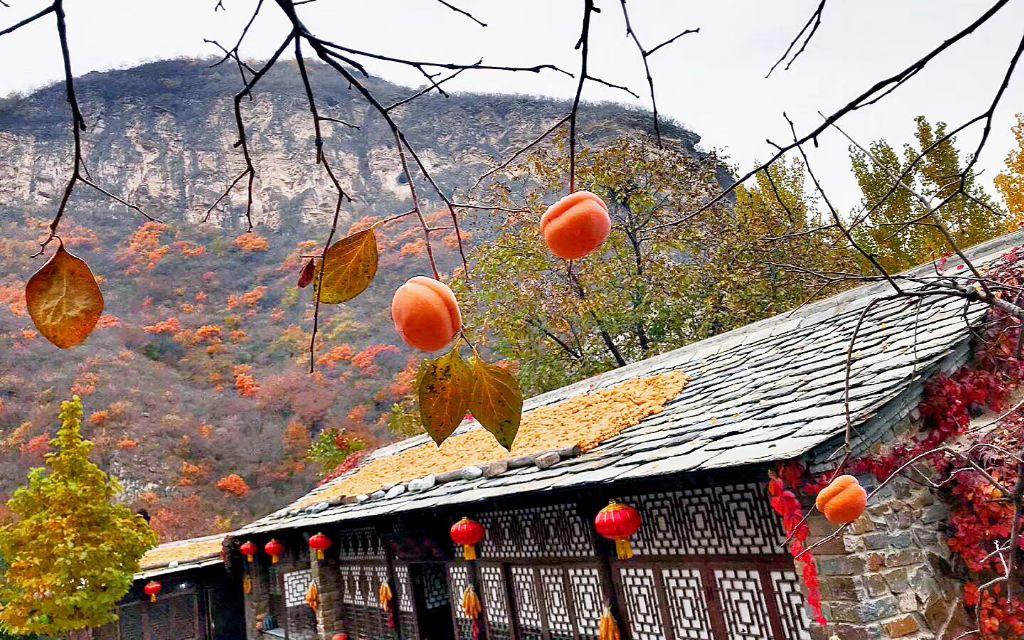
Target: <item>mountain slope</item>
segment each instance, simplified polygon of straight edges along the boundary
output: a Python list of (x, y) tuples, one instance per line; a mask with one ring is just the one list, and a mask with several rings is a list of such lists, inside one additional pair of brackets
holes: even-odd
[[(313, 160), (312, 130), (302, 91), (292, 70), (283, 67), (268, 75), (254, 101), (243, 103), (258, 171), (254, 234), (244, 234), (244, 190), (235, 191), (225, 208), (202, 224), (207, 208), (242, 167), (235, 140), (231, 99), (238, 86), (237, 74), (201, 61), (163, 61), (128, 70), (88, 74), (78, 87), (89, 129), (85, 136), (88, 166), (95, 180), (162, 219), (155, 224), (83, 190), (77, 191), (61, 232), (66, 246), (86, 259), (101, 278), (108, 309), (97, 332), (80, 348), (61, 353), (36, 334), (25, 312), (22, 287), (42, 259), (32, 259), (66, 177), (70, 148), (62, 87), (53, 85), (30, 96), (0, 100), (0, 498), (22, 482), (26, 468), (39, 463), (54, 428), (59, 401), (74, 392), (83, 397), (97, 460), (124, 481), (131, 501), (150, 510), (165, 538), (222, 529), (274, 508), (307, 489), (315, 473), (301, 458), (310, 438), (326, 427), (342, 427), (371, 444), (388, 436), (384, 425), (391, 402), (408, 392), (416, 361), (395, 335), (387, 313), (389, 296), (406, 277), (428, 271), (418, 228), (409, 220), (386, 227), (379, 276), (368, 292), (352, 303), (325, 310), (318, 374), (306, 375), (311, 291), (294, 286), (303, 258), (323, 242), (334, 203), (334, 192)], [(567, 113), (567, 104), (545, 99), (481, 95), (428, 96), (402, 108), (398, 119), (446, 190), (469, 185), (508, 150), (531, 139)], [(357, 124), (360, 130), (330, 125), (326, 148), (354, 202), (344, 207), (341, 228), (409, 209), (409, 199), (388, 131), (337, 77), (316, 65), (311, 70), (325, 114)], [(649, 128), (649, 115), (607, 105), (586, 108), (582, 129), (595, 140)], [(497, 221), (489, 215), (474, 216), (469, 226), (470, 242), (489, 236)], [(388, 101), (415, 91), (373, 79), (373, 87)], [(452, 237), (438, 243), (442, 268), (455, 266)], [(698, 136), (670, 126), (669, 133), (692, 153)]]

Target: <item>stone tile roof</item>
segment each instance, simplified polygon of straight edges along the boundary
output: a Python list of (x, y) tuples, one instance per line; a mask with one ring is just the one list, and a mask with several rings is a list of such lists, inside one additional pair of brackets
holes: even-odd
[[(523, 409), (528, 411), (615, 386), (627, 380), (681, 371), (692, 380), (662, 409), (584, 453), (575, 448), (414, 479), (365, 495), (340, 497), (331, 489), (352, 476), (347, 475), (315, 489), (294, 504), (242, 528), (239, 533), (268, 531), (474, 502), (519, 493), (547, 491), (632, 479), (775, 462), (833, 449), (845, 430), (844, 387), (847, 352), (858, 319), (871, 300), (891, 293), (885, 284), (861, 287), (804, 307), (532, 398)], [(917, 405), (923, 381), (939, 370), (959, 367), (969, 356), (970, 326), (985, 315), (982, 305), (966, 306), (962, 299), (931, 297), (918, 301), (903, 299), (876, 304), (863, 321), (853, 352), (849, 411), (863, 447), (879, 439)], [(1024, 243), (1024, 233), (1017, 233), (978, 246), (969, 253), (977, 265), (991, 262), (1011, 247)], [(423, 435), (376, 450), (360, 466), (392, 458), (398, 463), (402, 452), (429, 443)], [(466, 422), (456, 434), (481, 428), (475, 422)], [(957, 263), (951, 260), (946, 268), (955, 271)]]
[(135, 574), (135, 579), (140, 580), (159, 575), (177, 572), (221, 562), (220, 556), (224, 534), (214, 535), (162, 544), (152, 549), (145, 554), (140, 561), (140, 571)]

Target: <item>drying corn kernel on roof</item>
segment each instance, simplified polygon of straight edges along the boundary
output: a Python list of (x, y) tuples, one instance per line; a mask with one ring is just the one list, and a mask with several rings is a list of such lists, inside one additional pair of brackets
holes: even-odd
[(672, 373), (627, 381), (610, 389), (575, 397), (555, 405), (541, 407), (525, 413), (511, 451), (505, 451), (486, 430), (476, 429), (451, 437), (439, 447), (429, 442), (394, 455), (371, 460), (351, 474), (330, 485), (324, 491), (308, 496), (296, 505), (302, 507), (347, 496), (359, 496), (415, 479), (493, 462), (577, 446), (585, 452), (648, 417), (661, 411), (667, 402), (678, 396), (690, 379), (682, 372)]

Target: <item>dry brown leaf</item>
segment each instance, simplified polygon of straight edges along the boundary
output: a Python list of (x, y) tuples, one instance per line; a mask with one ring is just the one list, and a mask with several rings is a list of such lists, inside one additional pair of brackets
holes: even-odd
[(82, 343), (92, 332), (104, 309), (104, 300), (93, 273), (84, 261), (66, 251), (62, 244), (48, 262), (28, 280), (25, 292), (28, 311), (38, 331), (58, 348), (67, 349)]

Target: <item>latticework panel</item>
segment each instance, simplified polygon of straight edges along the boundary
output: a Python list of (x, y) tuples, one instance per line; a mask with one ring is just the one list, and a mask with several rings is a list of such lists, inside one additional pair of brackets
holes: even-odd
[(572, 599), (567, 582), (566, 569), (558, 567), (539, 567), (539, 571), (542, 594), (546, 607), (547, 619), (549, 632), (553, 640), (572, 639), (574, 635), (575, 622), (573, 613), (575, 609), (572, 605)]
[(143, 640), (143, 615), (141, 603), (134, 603), (120, 607), (119, 612), (119, 618), (120, 636), (122, 640)]
[(663, 623), (658, 598), (658, 591), (655, 582), (655, 569), (651, 567), (637, 566), (624, 566), (619, 569), (619, 578), (625, 601), (625, 606), (630, 620), (631, 636), (635, 640), (660, 640), (664, 638)]
[[(574, 504), (558, 504), (526, 509), (500, 510), (480, 514), (476, 517), (486, 528), (487, 536), (480, 547), (482, 558), (497, 558), (518, 559), (552, 557), (591, 557), (593, 552), (589, 525), (578, 513)], [(455, 547), (456, 557), (462, 557), (462, 547)]]
[(501, 566), (484, 564), (480, 567), (481, 589), (481, 595), (488, 626), (488, 637), (494, 640), (509, 640), (511, 636), (511, 628), (509, 615), (508, 594)]
[(760, 640), (772, 636), (760, 575), (757, 571), (737, 569), (723, 569), (714, 572), (722, 604), (722, 608), (730, 640)]
[(387, 578), (387, 565), (382, 562), (365, 562), (363, 563), (343, 564), (338, 567), (341, 590), (341, 615), (343, 627), (352, 638), (375, 640), (390, 633), (387, 627), (387, 616), (379, 605), (379, 587)]
[(384, 559), (384, 548), (381, 540), (375, 530), (367, 528), (344, 531), (336, 535), (337, 552), (341, 558)]
[(540, 599), (537, 589), (535, 571), (533, 567), (513, 566), (510, 570), (513, 593), (518, 621), (520, 636), (525, 640), (542, 640), (544, 631), (543, 616)]
[(416, 615), (415, 600), (409, 566), (399, 563), (394, 566), (396, 584), (395, 585), (396, 590), (395, 597), (397, 603), (398, 617), (402, 637), (412, 639), (419, 637)]
[(777, 553), (779, 544), (785, 538), (778, 518), (772, 512), (764, 484), (749, 483), (720, 487), (699, 488), (667, 493), (632, 496), (622, 499), (639, 509), (645, 522), (633, 544), (638, 555), (662, 556), (673, 555), (740, 555)]
[(287, 620), (287, 637), (302, 640), (312, 639), (316, 636), (317, 624), (315, 612), (309, 607), (305, 600), (309, 587), (313, 580), (311, 569), (292, 571), (283, 574), (282, 578)]
[(788, 640), (810, 640), (809, 625), (804, 596), (800, 588), (800, 581), (798, 575), (795, 571), (771, 571), (770, 576), (774, 589), (777, 606), (781, 616), (783, 629)]
[[(448, 587), (444, 571), (438, 565), (429, 565), (419, 572), (419, 582), (424, 603), (427, 609), (435, 609), (441, 607), (448, 607), (450, 602)], [(451, 591), (452, 596), (461, 601), (461, 592)]]
[(283, 574), (283, 588), (286, 607), (294, 607), (305, 604), (305, 598), (312, 580), (312, 571), (307, 569), (305, 570), (292, 571)]
[(156, 603), (151, 603), (146, 611), (148, 619), (149, 634), (149, 640), (171, 640), (172, 636), (172, 625), (170, 600), (166, 597), (158, 600)]
[(573, 597), (572, 602), (576, 620), (581, 636), (596, 637), (598, 632), (600, 617), (603, 610), (605, 595), (601, 586), (601, 580), (596, 567), (576, 567), (567, 570), (567, 577)]
[(470, 584), (468, 566), (455, 564), (448, 564), (448, 581), (450, 592), (452, 596), (452, 608), (456, 630), (458, 640), (472, 640), (472, 622), (465, 614), (459, 605), (462, 595)]
[(193, 640), (199, 636), (198, 606), (197, 597), (191, 593), (174, 597), (169, 600), (170, 606), (170, 617), (171, 623), (170, 636), (171, 640)]
[(197, 640), (200, 631), (198, 618), (197, 597), (193, 591), (160, 596), (155, 604), (145, 601), (123, 605), (118, 608), (118, 624), (103, 627), (98, 637), (102, 639), (115, 640), (120, 633), (120, 640)]
[(665, 568), (661, 570), (663, 586), (674, 633), (676, 639), (710, 640), (713, 638), (700, 572), (694, 569), (676, 568)]

